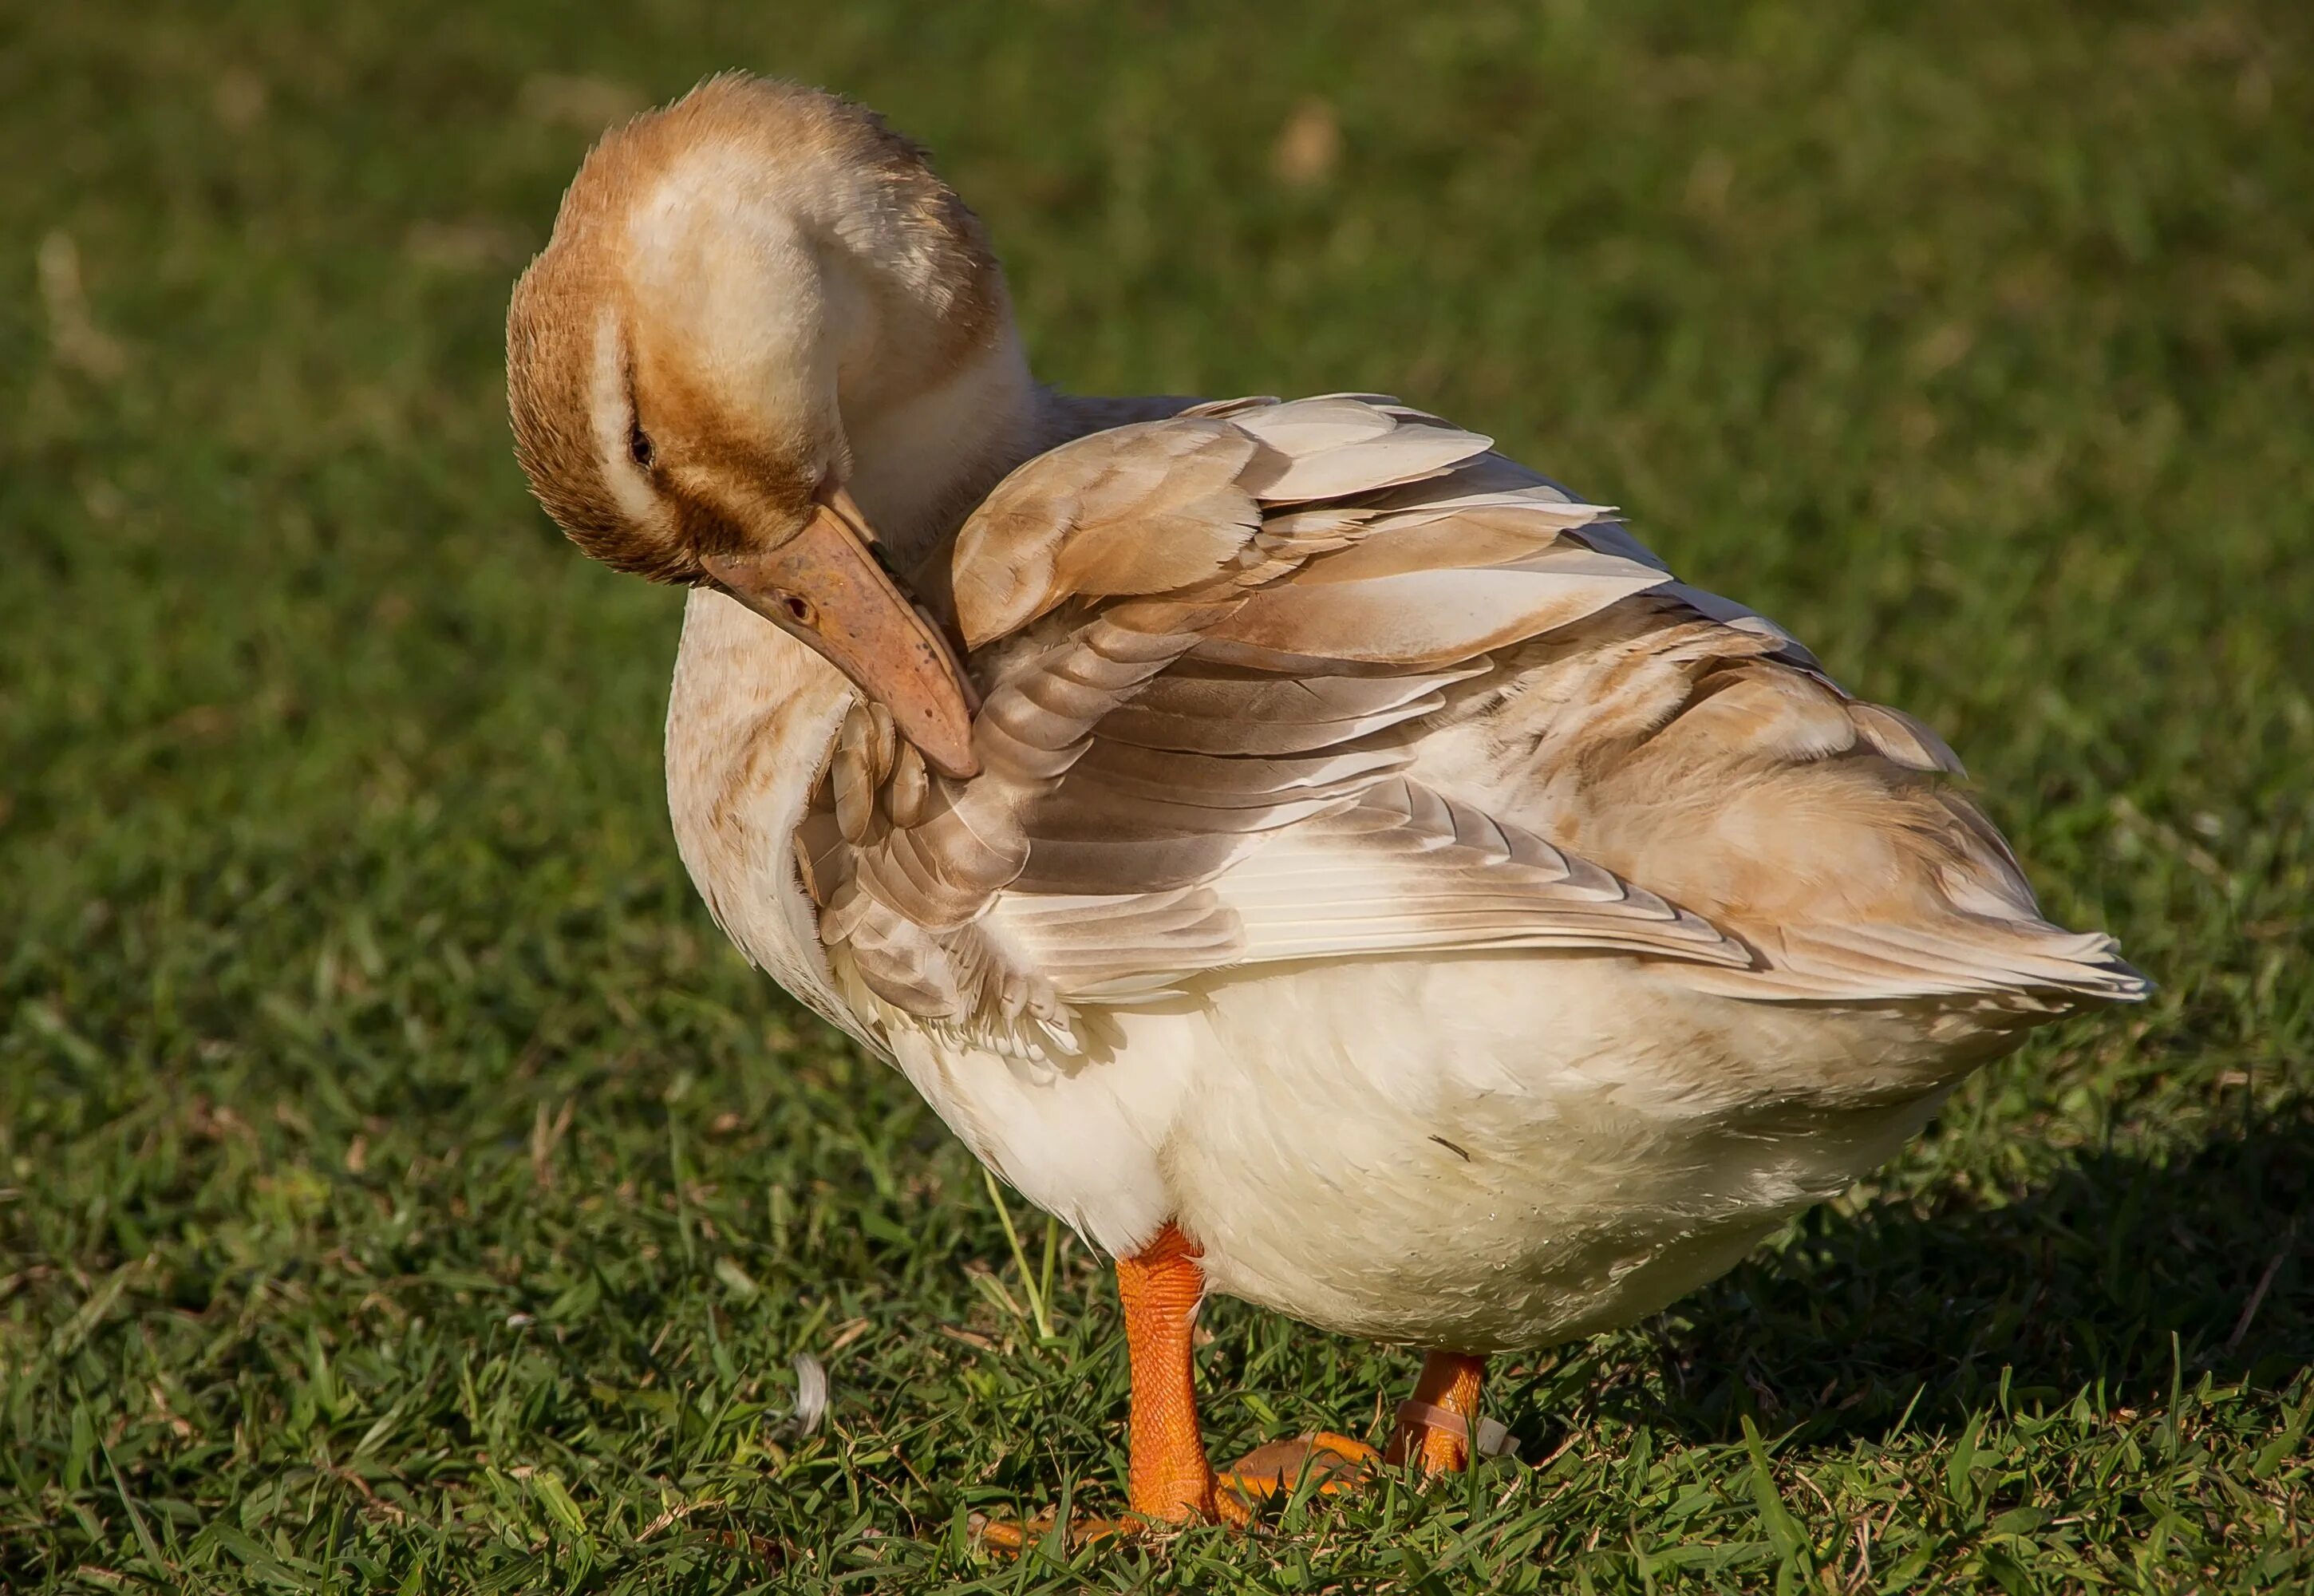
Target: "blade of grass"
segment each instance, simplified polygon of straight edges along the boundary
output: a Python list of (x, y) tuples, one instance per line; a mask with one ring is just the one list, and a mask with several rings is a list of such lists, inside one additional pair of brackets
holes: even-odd
[(1029, 1298), (1030, 1316), (1040, 1338), (1051, 1338), (1053, 1332), (1045, 1294), (1035, 1274), (1030, 1270), (1020, 1235), (994, 1172), (984, 1164), (981, 1168), (985, 1184), (994, 1204), (1025, 1295)]

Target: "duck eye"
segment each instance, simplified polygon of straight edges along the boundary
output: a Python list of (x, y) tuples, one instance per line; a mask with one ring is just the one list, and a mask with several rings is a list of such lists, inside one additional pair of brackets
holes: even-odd
[(648, 471), (653, 466), (656, 456), (655, 448), (649, 437), (637, 423), (631, 423), (628, 448), (631, 459), (640, 469)]

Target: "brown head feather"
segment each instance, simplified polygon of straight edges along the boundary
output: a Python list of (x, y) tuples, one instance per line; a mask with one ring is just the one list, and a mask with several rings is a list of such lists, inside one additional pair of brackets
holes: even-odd
[[(694, 527), (712, 525), (712, 515), (689, 516), (675, 502), (667, 525), (639, 525), (605, 477), (592, 394), (599, 317), (632, 314), (625, 219), (676, 163), (701, 150), (728, 154), (764, 192), (838, 197), (832, 215), (804, 218), (820, 232), (823, 248), (880, 252), (877, 269), (895, 275), (935, 331), (930, 346), (878, 353), (896, 383), (923, 383), (950, 370), (1000, 336), (1011, 314), (1002, 274), (977, 219), (932, 171), (924, 151), (865, 108), (817, 90), (731, 72), (711, 78), (680, 100), (609, 131), (590, 152), (562, 200), (551, 242), (517, 283), (508, 315), (508, 397), (517, 455), (538, 500), (584, 551), (614, 568), (667, 582), (698, 578)], [(781, 456), (784, 439), (717, 436), (710, 405), (690, 401), (679, 386), (665, 397), (698, 422), (703, 446), (722, 456)], [(752, 473), (768, 492), (808, 491), (770, 470)]]

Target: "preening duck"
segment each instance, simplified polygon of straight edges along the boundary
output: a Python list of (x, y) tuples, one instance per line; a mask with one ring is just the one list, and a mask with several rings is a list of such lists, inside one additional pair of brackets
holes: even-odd
[(981, 226), (914, 146), (866, 110), (819, 92), (732, 75), (611, 133), (589, 154), (510, 310), (508, 386), (519, 456), (539, 498), (584, 551), (616, 568), (691, 588), (667, 719), (667, 767), (677, 845), (713, 916), (749, 959), (905, 1075), (981, 1160), (1115, 1258), (1132, 1360), (1128, 1504), (1142, 1521), (1228, 1516), (1307, 1461), (1352, 1476), (1377, 1459), (1338, 1435), (1276, 1444), (1218, 1477), (1197, 1434), (1189, 1337), (1199, 1301), (1217, 1290), (1335, 1331), (1429, 1349), (1388, 1451), (1441, 1469), (1498, 1439), (1479, 1413), (1483, 1359), (1629, 1323), (1716, 1276), (1779, 1224), (1891, 1157), (1960, 1079), (2048, 1019), (2145, 990), (2107, 938), (2051, 925), (1941, 739), (1910, 716), (1850, 697), (1797, 640), (1744, 606), (1682, 583), (1613, 516), (1494, 451), (1490, 439), (1381, 395), (1221, 401), (1071, 398), (1033, 380)]

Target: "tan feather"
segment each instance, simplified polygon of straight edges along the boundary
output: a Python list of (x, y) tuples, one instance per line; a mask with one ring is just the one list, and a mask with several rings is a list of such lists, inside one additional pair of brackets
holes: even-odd
[(1911, 715), (1883, 706), (1851, 701), (1847, 709), (1859, 734), (1887, 758), (1913, 770), (1939, 772), (1957, 777), (1967, 773), (1956, 754), (1934, 731)]
[[(1272, 452), (1258, 457), (1241, 483), (1264, 503), (1311, 502), (1370, 493), (1435, 476), (1457, 463), (1491, 447), (1491, 440), (1479, 435), (1405, 426), (1380, 436), (1359, 437), (1332, 448), (1295, 457)], [(1250, 422), (1271, 412), (1258, 412), (1235, 423), (1250, 430)]]
[(929, 773), (922, 755), (912, 743), (902, 743), (897, 749), (893, 772), (886, 796), (893, 824), (904, 828), (917, 824), (923, 819), (930, 785)]
[(835, 811), (843, 839), (856, 845), (866, 840), (873, 816), (879, 778), (876, 768), (875, 719), (868, 706), (855, 702), (844, 718), (830, 770)]
[(1130, 702), (1112, 711), (1100, 722), (1104, 741), (1188, 753), (1269, 755), (1301, 753), (1370, 736), (1443, 708), (1444, 688), (1487, 671), (1487, 662), (1478, 660), (1446, 671), (1384, 675), (1276, 677), (1188, 662), (1153, 682)]
[(1469, 569), (1421, 569), (1369, 580), (1333, 583), (1285, 581), (1257, 592), (1235, 613), (1209, 630), (1201, 657), (1247, 661), (1259, 654), (1333, 658), (1354, 663), (1421, 667), (1456, 662), (1576, 621), (1663, 582), (1663, 574), (1635, 563), (1585, 551), (1566, 551), (1516, 567)]
[(1119, 428), (1068, 444), (1032, 462), (1002, 483), (958, 533), (950, 562), (956, 618), (968, 647), (976, 647), (1013, 632), (1075, 595), (1110, 596), (1171, 592), (1214, 576), (1243, 547), (1259, 519), (1254, 502), (1236, 483), (1261, 446), (1225, 420), (1190, 419)]
[(1592, 508), (1536, 504), (1514, 506), (1496, 505), (1433, 516), (1416, 511), (1372, 520), (1351, 546), (1313, 560), (1300, 580), (1313, 585), (1370, 580), (1430, 570), (1509, 566), (1537, 557), (1559, 542), (1561, 533), (1585, 523)]
[[(1843, 695), (1781, 630), (1743, 607), (1677, 583), (1620, 525), (1435, 419), (1352, 395), (1286, 404), (1243, 401), (1117, 428), (1050, 452), (1012, 474), (955, 541), (956, 606), (988, 692), (974, 731), (985, 773), (968, 783), (932, 780), (906, 748), (882, 763), (873, 719), (847, 719), (827, 780), (843, 860), (808, 860), (830, 956), (899, 1010), (962, 1027), (1008, 1055), (1039, 1057), (1079, 1045), (1078, 1006), (1147, 1001), (1242, 963), (1463, 949), (1571, 949), (1653, 958), (1692, 985), (1775, 1001), (1982, 993), (2027, 1003), (2124, 994), (2134, 978), (2103, 943), (2045, 927), (1996, 836), (1964, 802), (1903, 788), (1957, 764), (1917, 722)], [(1484, 734), (1444, 764), (1432, 733), (1474, 714)], [(888, 828), (861, 824), (857, 784), (871, 775)], [(1438, 777), (1510, 797), (1503, 810), (1434, 787)]]

